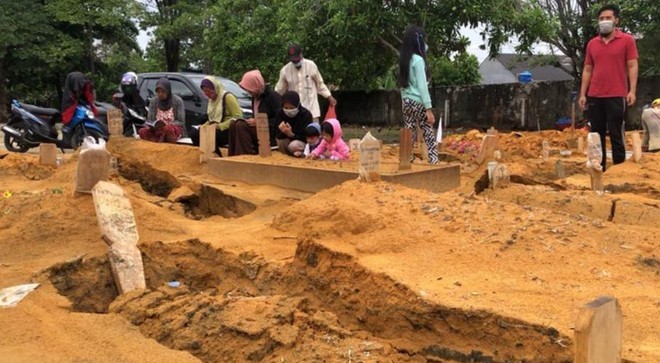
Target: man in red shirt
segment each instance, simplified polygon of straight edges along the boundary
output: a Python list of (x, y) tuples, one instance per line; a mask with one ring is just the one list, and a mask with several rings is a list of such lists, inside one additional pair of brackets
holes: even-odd
[(580, 93), (579, 104), (583, 109), (587, 106), (588, 118), (591, 124), (591, 130), (600, 134), (603, 152), (602, 167), (606, 170), (606, 156), (605, 143), (607, 130), (609, 131), (612, 148), (613, 165), (625, 162), (624, 119), (626, 107), (634, 104), (636, 100), (636, 91), (638, 75), (638, 54), (634, 38), (615, 27), (619, 24), (619, 7), (615, 5), (605, 5), (599, 10), (598, 17), (599, 35), (590, 40), (587, 46)]

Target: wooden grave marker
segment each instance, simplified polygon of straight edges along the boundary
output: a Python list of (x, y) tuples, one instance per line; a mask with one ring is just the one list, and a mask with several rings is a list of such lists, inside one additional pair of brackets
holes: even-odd
[(400, 159), (399, 170), (406, 170), (412, 168), (410, 159), (412, 155), (412, 131), (404, 126), (400, 131), (400, 142), (399, 146), (400, 150)]
[(119, 136), (123, 134), (123, 117), (121, 109), (111, 109), (107, 111), (107, 118), (109, 134), (113, 136)]
[(100, 181), (92, 190), (97, 218), (102, 238), (109, 245), (108, 256), (116, 285), (120, 294), (126, 293), (133, 290), (146, 288), (143, 263), (140, 251), (136, 246), (139, 238), (134, 214), (129, 200), (120, 186), (109, 182)]
[(577, 140), (577, 152), (580, 154), (584, 154), (585, 152), (584, 138), (581, 135)]
[(636, 131), (632, 133), (633, 155), (633, 160), (638, 163), (641, 159), (643, 154), (642, 151), (642, 145), (641, 138), (639, 132)]
[(55, 144), (45, 143), (39, 144), (39, 163), (42, 165), (57, 166), (57, 148)]
[(579, 312), (575, 329), (575, 358), (574, 363), (620, 363), (622, 360), (621, 352), (622, 346), (622, 315), (621, 308), (617, 299), (612, 297), (604, 296), (597, 299), (583, 306)]
[(208, 162), (208, 160), (214, 157), (215, 148), (216, 142), (216, 124), (205, 124), (200, 126), (199, 133), (199, 148), (202, 153), (200, 156), (200, 163)]
[(476, 161), (478, 165), (482, 165), (485, 161), (494, 157), (494, 153), (498, 148), (498, 134), (486, 134), (482, 140), (481, 147), (478, 155)]
[(257, 135), (259, 146), (259, 155), (262, 157), (270, 157), (271, 153), (270, 142), (271, 144), (269, 126), (268, 115), (264, 113), (257, 113), (255, 118), (257, 131)]

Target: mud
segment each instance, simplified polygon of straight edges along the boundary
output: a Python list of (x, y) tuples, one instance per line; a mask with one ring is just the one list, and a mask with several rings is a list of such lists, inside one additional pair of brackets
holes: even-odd
[(253, 212), (257, 207), (252, 203), (225, 193), (219, 189), (209, 185), (204, 184), (198, 187), (198, 191), (195, 195), (188, 198), (184, 198), (180, 201), (185, 207), (185, 213), (189, 218), (199, 220), (213, 216), (221, 216), (225, 218), (236, 218), (244, 216)]
[[(386, 361), (407, 362), (430, 361), (465, 362), (571, 362), (570, 340), (552, 328), (530, 324), (484, 311), (455, 309), (427, 302), (408, 288), (386, 276), (368, 271), (348, 255), (332, 251), (310, 240), (300, 240), (294, 259), (286, 264), (267, 263), (261, 257), (248, 253), (237, 255), (213, 248), (195, 239), (173, 244), (152, 243), (140, 246), (143, 254), (148, 290), (134, 292), (117, 298), (108, 264), (104, 257), (81, 259), (54, 267), (48, 272), (53, 285), (73, 302), (73, 309), (85, 312), (112, 312), (122, 315), (146, 335), (171, 348), (188, 351), (205, 362), (229, 362), (248, 361), (281, 362), (317, 361), (332, 362), (371, 362)], [(179, 281), (182, 287), (170, 288), (167, 281)]]

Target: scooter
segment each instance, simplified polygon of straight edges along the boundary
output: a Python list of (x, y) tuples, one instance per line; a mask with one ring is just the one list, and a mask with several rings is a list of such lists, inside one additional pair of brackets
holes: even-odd
[(61, 120), (61, 115), (58, 110), (38, 107), (26, 104), (22, 104), (16, 100), (12, 100), (12, 116), (8, 123), (2, 127), (4, 134), (4, 144), (8, 151), (23, 153), (43, 143), (52, 143), (62, 150), (67, 149), (77, 149), (82, 143), (86, 136), (92, 136), (97, 140), (101, 139), (108, 140), (109, 136), (107, 125), (96, 119), (92, 111), (84, 105), (78, 105), (70, 123), (62, 127), (62, 136), (60, 140), (55, 124)]

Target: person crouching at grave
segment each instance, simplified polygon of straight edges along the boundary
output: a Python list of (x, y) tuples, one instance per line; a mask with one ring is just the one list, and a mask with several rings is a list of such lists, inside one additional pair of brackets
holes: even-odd
[(350, 158), (350, 150), (348, 146), (342, 138), (342, 130), (339, 121), (336, 119), (328, 119), (321, 124), (321, 132), (322, 140), (318, 147), (311, 152), (310, 157), (315, 159), (346, 160)]
[[(242, 111), (237, 99), (234, 95), (224, 90), (222, 83), (215, 76), (207, 76), (202, 81), (200, 87), (205, 95), (208, 99), (207, 113), (202, 119), (204, 125), (216, 125), (215, 152), (218, 156), (222, 157), (220, 147), (229, 143), (229, 129), (231, 122), (242, 117)], [(194, 128), (189, 131), (189, 136), (195, 146), (200, 146), (200, 132), (199, 128)]]
[[(255, 116), (259, 113), (267, 114), (269, 127), (270, 139), (270, 146), (276, 146), (277, 116), (281, 108), (281, 97), (278, 93), (273, 91), (265, 81), (259, 70), (253, 70), (244, 74), (239, 85), (252, 96), (252, 111)], [(229, 156), (248, 154), (257, 154), (259, 145), (257, 135), (255, 118), (250, 118), (246, 120), (238, 119), (230, 123), (229, 130), (229, 146), (228, 150)]]
[(305, 130), (307, 143), (303, 152), (302, 155), (293, 155), (296, 156), (300, 156), (309, 157), (314, 150), (318, 147), (321, 141), (321, 126), (317, 123), (312, 123), (307, 126)]
[(279, 122), (276, 140), (279, 151), (285, 154), (295, 156), (300, 156), (305, 147), (306, 135), (305, 131), (307, 126), (312, 123), (313, 119), (311, 112), (302, 106), (300, 102), (300, 98), (297, 92), (293, 91), (287, 91), (282, 97), (282, 108), (279, 113), (277, 119)]
[(642, 150), (650, 152), (655, 152), (660, 151), (660, 97), (652, 102), (652, 107), (643, 111), (642, 118), (642, 125), (644, 130), (644, 134), (642, 142)]
[(174, 143), (181, 137), (183, 129), (182, 128), (185, 118), (185, 113), (184, 104), (181, 98), (172, 94), (170, 81), (165, 78), (161, 78), (156, 85), (156, 91), (157, 97), (151, 100), (145, 125), (138, 132), (140, 138), (148, 141)]

